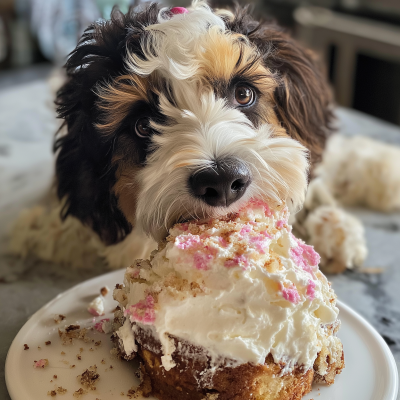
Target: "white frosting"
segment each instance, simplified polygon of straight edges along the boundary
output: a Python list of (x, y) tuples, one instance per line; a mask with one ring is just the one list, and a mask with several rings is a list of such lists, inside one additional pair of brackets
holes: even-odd
[[(171, 357), (175, 347), (169, 337), (171, 335), (207, 349), (216, 364), (223, 356), (233, 365), (250, 362), (264, 364), (266, 356), (271, 352), (276, 362), (286, 362), (285, 371), (289, 371), (296, 365), (303, 365), (305, 369), (310, 369), (323, 345), (331, 347), (335, 344), (325, 336), (324, 325), (334, 323), (337, 318), (336, 298), (326, 278), (318, 269), (319, 257), (310, 246), (305, 245), (291, 234), (291, 227), (287, 225), (288, 209), (271, 212), (266, 205), (256, 203), (241, 211), (240, 216), (232, 221), (203, 224), (177, 224), (170, 232), (171, 236), (165, 247), (156, 252), (151, 262), (140, 261), (126, 271), (124, 289), (116, 289), (115, 294), (132, 322), (144, 329), (151, 329), (151, 333), (161, 342), (163, 351), (162, 364), (168, 370), (175, 365)], [(123, 341), (126, 353), (134, 351), (130, 336), (124, 333), (127, 329), (126, 321), (118, 334)]]
[(101, 295), (93, 299), (93, 301), (89, 304), (88, 309), (88, 310), (92, 315), (97, 316), (101, 316), (105, 314), (104, 297)]

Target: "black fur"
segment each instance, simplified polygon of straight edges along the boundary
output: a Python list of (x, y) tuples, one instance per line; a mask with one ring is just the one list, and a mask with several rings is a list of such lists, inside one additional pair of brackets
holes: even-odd
[[(103, 24), (93, 24), (86, 30), (77, 47), (71, 54), (66, 64), (68, 81), (58, 92), (56, 101), (59, 117), (65, 120), (56, 138), (54, 150), (58, 152), (56, 164), (56, 172), (59, 198), (66, 200), (62, 212), (62, 218), (73, 215), (92, 228), (107, 245), (121, 240), (133, 229), (118, 207), (117, 200), (112, 191), (116, 179), (115, 174), (116, 166), (112, 166), (113, 147), (116, 140), (115, 136), (101, 136), (94, 125), (102, 118), (95, 103), (99, 100), (94, 91), (97, 84), (104, 83), (124, 74), (124, 59), (127, 49), (141, 56), (140, 38), (143, 34), (143, 27), (156, 22), (159, 9), (157, 5), (152, 5), (142, 13), (135, 13), (131, 10), (125, 15), (114, 8), (110, 21)], [(68, 132), (63, 135), (64, 128)]]

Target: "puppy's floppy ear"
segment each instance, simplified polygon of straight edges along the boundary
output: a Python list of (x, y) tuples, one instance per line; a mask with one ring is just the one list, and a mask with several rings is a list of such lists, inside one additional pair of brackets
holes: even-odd
[(277, 117), (290, 136), (304, 144), (310, 150), (312, 164), (320, 160), (326, 140), (333, 128), (332, 96), (327, 82), (313, 53), (305, 48), (283, 31), (283, 29), (274, 23), (267, 22), (259, 24), (248, 15), (246, 8), (236, 11), (235, 19), (230, 22), (231, 29), (246, 35), (259, 50), (267, 67), (277, 75), (278, 83), (274, 95)]
[(157, 22), (158, 8), (154, 4), (144, 11), (137, 14), (131, 11), (125, 15), (114, 9), (110, 20), (94, 23), (85, 32), (75, 50), (71, 53), (66, 65), (68, 80), (58, 93), (56, 101), (59, 117), (64, 119), (63, 126), (57, 134), (54, 149), (57, 153), (56, 170), (58, 195), (65, 203), (62, 212), (62, 218), (73, 215), (96, 231), (104, 242), (108, 244), (120, 241), (131, 231), (132, 227), (118, 207), (118, 200), (112, 190), (116, 180), (115, 174), (117, 166), (113, 162), (113, 148), (116, 138), (116, 134), (105, 135), (99, 132), (95, 125), (101, 120), (101, 111), (97, 104), (99, 99), (96, 93), (96, 86), (108, 83), (124, 73), (124, 61), (127, 49), (140, 55), (140, 33), (145, 25)]

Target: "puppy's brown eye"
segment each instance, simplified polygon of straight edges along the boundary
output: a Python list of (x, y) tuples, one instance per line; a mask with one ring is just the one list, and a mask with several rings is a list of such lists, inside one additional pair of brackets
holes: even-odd
[(250, 87), (244, 86), (237, 86), (235, 90), (235, 99), (238, 105), (241, 106), (247, 106), (252, 104), (254, 100), (255, 94), (254, 96), (254, 92)]
[(135, 127), (135, 131), (138, 136), (142, 138), (145, 138), (150, 136), (152, 132), (152, 130), (149, 125), (149, 119), (147, 118), (139, 118), (141, 119), (137, 120)]

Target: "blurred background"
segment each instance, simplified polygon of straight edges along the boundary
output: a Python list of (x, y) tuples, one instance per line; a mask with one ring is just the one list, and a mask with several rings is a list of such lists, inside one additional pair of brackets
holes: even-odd
[[(308, 46), (316, 50), (325, 62), (327, 75), (334, 89), (336, 100), (339, 105), (356, 109), (400, 126), (400, 0), (260, 0), (255, 2), (250, 2), (256, 16), (266, 19), (273, 18), (277, 20)], [(74, 47), (80, 35), (88, 24), (100, 18), (108, 18), (113, 5), (117, 4), (121, 10), (126, 11), (130, 5), (137, 5), (141, 0), (0, 0), (0, 73), (11, 85), (13, 76), (17, 79), (27, 79), (44, 75), (52, 65), (62, 65), (65, 61), (66, 56)], [(216, 6), (224, 7), (233, 5), (233, 1), (223, 0), (214, 2)], [(178, 0), (173, 5), (188, 5), (188, 1)], [(7, 74), (7, 71), (19, 71), (17, 75)], [(8, 83), (2, 78), (1, 82), (3, 86)]]

